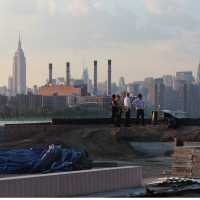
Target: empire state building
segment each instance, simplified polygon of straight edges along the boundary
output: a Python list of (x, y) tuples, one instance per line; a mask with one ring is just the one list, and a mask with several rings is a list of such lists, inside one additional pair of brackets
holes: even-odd
[(16, 52), (15, 51), (15, 56), (13, 58), (13, 94), (18, 93), (24, 93), (25, 95), (26, 87), (26, 58), (24, 56), (24, 52), (22, 51), (20, 38), (19, 36), (18, 48)]

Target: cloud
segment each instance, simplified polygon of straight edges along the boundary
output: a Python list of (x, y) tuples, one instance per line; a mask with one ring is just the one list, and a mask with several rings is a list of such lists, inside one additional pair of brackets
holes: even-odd
[(92, 3), (92, 0), (74, 0), (70, 3), (68, 3), (67, 10), (67, 12), (69, 12), (75, 15), (82, 14), (87, 14), (92, 11), (92, 7), (94, 7)]
[(103, 12), (107, 10), (101, 5), (102, 4), (96, 3), (94, 4), (95, 8), (97, 8), (99, 10), (103, 11)]
[(151, 12), (158, 14), (165, 12), (175, 12), (173, 11), (178, 12), (183, 11), (184, 7), (186, 6), (186, 2), (183, 0), (178, 1), (178, 2), (175, 0), (142, 0), (143, 3), (150, 11)]
[(25, 0), (18, 0), (20, 1), (12, 0), (1, 0), (0, 3), (0, 10), (1, 14), (12, 15), (16, 15), (20, 16), (25, 15), (34, 15), (37, 10), (37, 2), (34, 0), (29, 1)]
[(186, 8), (187, 4), (184, 0), (178, 0), (180, 1), (174, 0), (142, 0), (143, 4), (148, 8), (150, 12), (146, 14), (146, 15), (148, 19), (148, 23), (153, 24), (155, 24), (166, 29), (173, 28), (177, 29), (181, 29), (194, 30), (200, 23), (199, 19), (187, 12), (184, 12), (185, 8)]
[(49, 11), (51, 15), (53, 15), (55, 11), (56, 5), (54, 1), (50, 1), (49, 4)]
[[(145, 15), (136, 15), (132, 8), (118, 4), (110, 3), (108, 6), (107, 1), (79, 0), (56, 1), (54, 0), (31, 0), (30, 2), (26, 0), (0, 0), (0, 30), (1, 34), (0, 41), (1, 43), (0, 52), (2, 60), (0, 64), (0, 70), (9, 69), (11, 75), (12, 65), (12, 59), (17, 47), (19, 28), (21, 31), (22, 47), (27, 58), (27, 82), (40, 85), (45, 83), (44, 77), (48, 76), (47, 64), (51, 62), (55, 63), (54, 67), (54, 76), (61, 76), (60, 72), (64, 73), (63, 63), (72, 59), (74, 63), (72, 71), (73, 77), (78, 78), (75, 73), (81, 70), (83, 51), (89, 60), (98, 59), (98, 63), (103, 63), (108, 58), (112, 59), (116, 66), (114, 80), (115, 82), (122, 65), (127, 67), (127, 74), (123, 75), (126, 79), (127, 84), (137, 77), (141, 79), (152, 73), (152, 76), (158, 76), (158, 70), (154, 71), (156, 64), (158, 68), (165, 65), (168, 70), (173, 69), (177, 64), (177, 60), (181, 58), (183, 63), (187, 57), (196, 58), (200, 48), (200, 34), (198, 28), (199, 24), (198, 15), (185, 10), (188, 5), (188, 1), (174, 0), (142, 0), (141, 8)], [(139, 70), (146, 65), (147, 68), (144, 74), (139, 71), (132, 71), (134, 64)], [(102, 82), (105, 75), (103, 70), (99, 78)], [(36, 83), (34, 77), (38, 77), (37, 71), (41, 71), (41, 74)], [(142, 20), (143, 23), (137, 28), (135, 24)], [(2, 81), (6, 75), (2, 75), (0, 80), (2, 85)], [(112, 10), (108, 7), (112, 5)], [(107, 66), (105, 62), (102, 66)], [(81, 64), (79, 62), (80, 58)]]

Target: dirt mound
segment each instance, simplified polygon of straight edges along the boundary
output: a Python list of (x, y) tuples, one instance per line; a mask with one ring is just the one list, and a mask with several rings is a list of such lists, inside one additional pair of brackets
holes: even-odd
[(28, 139), (31, 141), (14, 142), (6, 144), (2, 144), (0, 148), (4, 150), (23, 149), (29, 149), (34, 146), (48, 148), (49, 145), (53, 144), (62, 146), (62, 148), (73, 149), (77, 151), (81, 149), (86, 149), (89, 153), (91, 158), (95, 160), (133, 160), (141, 158), (144, 158), (144, 154), (135, 151), (127, 142), (135, 142), (139, 141), (148, 142), (163, 142), (174, 141), (174, 138), (182, 138), (186, 141), (200, 141), (200, 128), (194, 127), (182, 127), (179, 129), (168, 129), (163, 126), (151, 126), (141, 127), (119, 128), (113, 128), (105, 126), (84, 126), (71, 127), (73, 128), (60, 129), (43, 132), (34, 136)]

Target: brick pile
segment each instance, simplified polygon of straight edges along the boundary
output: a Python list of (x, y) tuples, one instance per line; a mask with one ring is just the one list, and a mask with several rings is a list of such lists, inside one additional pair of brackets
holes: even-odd
[(181, 146), (183, 147), (175, 147), (172, 163), (172, 176), (176, 177), (185, 178), (200, 178), (200, 147), (186, 146)]

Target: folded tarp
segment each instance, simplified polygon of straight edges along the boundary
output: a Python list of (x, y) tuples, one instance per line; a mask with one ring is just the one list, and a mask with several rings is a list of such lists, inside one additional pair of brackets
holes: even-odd
[(18, 150), (14, 150), (6, 152), (0, 149), (0, 174), (7, 174), (30, 173), (48, 173), (65, 172), (78, 170), (82, 170), (91, 169), (93, 166), (93, 161), (89, 157), (88, 151), (82, 149), (78, 153), (73, 149), (63, 149), (59, 146), (49, 145), (49, 149), (34, 147), (29, 150), (22, 149)]

